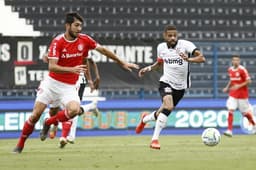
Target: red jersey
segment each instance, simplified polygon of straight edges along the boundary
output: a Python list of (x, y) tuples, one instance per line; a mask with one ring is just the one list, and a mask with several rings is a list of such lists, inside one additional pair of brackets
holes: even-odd
[[(88, 56), (88, 51), (92, 49), (96, 48), (97, 42), (87, 35), (83, 34), (79, 34), (77, 38), (73, 41), (69, 41), (65, 38), (63, 33), (52, 40), (51, 44), (49, 48), (48, 58), (51, 59), (56, 59), (58, 60), (57, 64), (61, 66), (68, 67), (72, 67), (83, 64), (83, 59)], [(49, 76), (54, 79), (59, 81), (62, 82), (70, 84), (75, 84), (78, 79), (79, 75), (74, 73), (63, 73), (49, 72)]]
[[(239, 64), (238, 68), (234, 69), (234, 67), (230, 67), (228, 70), (228, 72), (230, 79), (231, 82), (230, 87), (231, 87), (236, 84), (240, 84), (250, 79), (249, 73), (248, 72), (246, 68), (240, 65)], [(248, 91), (248, 87), (246, 86), (244, 86), (236, 90), (230, 90), (229, 92), (229, 96), (236, 98), (244, 99), (249, 97)]]

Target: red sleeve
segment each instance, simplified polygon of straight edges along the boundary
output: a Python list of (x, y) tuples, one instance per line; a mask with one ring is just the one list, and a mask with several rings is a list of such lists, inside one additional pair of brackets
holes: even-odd
[(97, 45), (97, 42), (95, 40), (88, 36), (88, 37), (89, 42), (88, 40), (89, 44), (90, 49), (95, 49)]
[(157, 62), (162, 63), (163, 63), (163, 59), (159, 57), (157, 58)]
[(49, 47), (48, 57), (49, 57), (52, 58), (50, 57), (55, 57), (59, 58), (60, 56), (60, 42), (55, 39), (54, 39), (51, 43)]
[(250, 79), (250, 76), (247, 70), (248, 69), (243, 69), (242, 71), (242, 75), (246, 81), (247, 80)]

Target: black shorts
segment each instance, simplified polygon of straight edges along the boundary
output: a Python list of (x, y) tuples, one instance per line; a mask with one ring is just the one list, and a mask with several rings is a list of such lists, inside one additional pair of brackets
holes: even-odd
[(174, 89), (168, 84), (160, 81), (159, 88), (159, 92), (163, 100), (163, 97), (166, 95), (172, 95), (173, 99), (173, 103), (175, 107), (182, 98), (183, 98), (185, 91), (185, 89), (179, 90)]

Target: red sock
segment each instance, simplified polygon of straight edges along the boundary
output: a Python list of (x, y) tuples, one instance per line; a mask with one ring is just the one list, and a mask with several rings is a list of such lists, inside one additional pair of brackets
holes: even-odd
[(17, 144), (18, 147), (23, 148), (26, 140), (33, 131), (34, 129), (34, 123), (33, 125), (29, 119), (26, 121), (25, 122), (25, 123), (23, 127), (23, 129), (21, 135)]
[(68, 115), (66, 110), (62, 110), (60, 111), (56, 114), (57, 115), (51, 117), (46, 120), (46, 124), (49, 125), (54, 124), (58, 124), (58, 122), (64, 122), (69, 120), (70, 119)]
[(251, 113), (245, 113), (244, 115), (253, 126), (255, 125), (255, 122), (254, 121)]
[(229, 112), (228, 115), (228, 130), (232, 131), (233, 127), (232, 125), (233, 123), (233, 112)]
[(62, 122), (62, 137), (65, 137), (65, 139), (68, 135), (70, 131), (72, 125), (72, 121), (65, 121), (67, 122)]

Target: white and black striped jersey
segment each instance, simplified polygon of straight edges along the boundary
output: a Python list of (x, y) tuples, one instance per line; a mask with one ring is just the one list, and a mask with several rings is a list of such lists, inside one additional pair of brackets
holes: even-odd
[(176, 46), (173, 48), (168, 48), (167, 43), (165, 42), (159, 44), (157, 48), (157, 52), (158, 62), (163, 62), (163, 74), (160, 79), (160, 81), (170, 84), (172, 88), (179, 90), (189, 88), (191, 84), (191, 82), (189, 72), (189, 63), (181, 58), (179, 54), (181, 52), (189, 56), (190, 57), (197, 48), (196, 47), (192, 42), (185, 40), (178, 40)]

